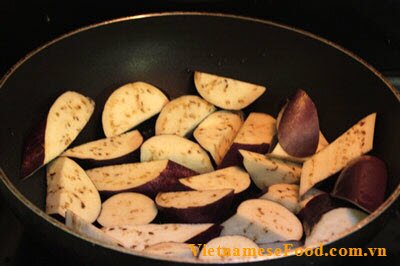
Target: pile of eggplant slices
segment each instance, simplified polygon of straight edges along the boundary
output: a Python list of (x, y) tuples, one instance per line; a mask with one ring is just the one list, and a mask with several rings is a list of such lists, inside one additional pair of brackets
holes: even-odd
[[(95, 106), (94, 101), (77, 92), (67, 91), (56, 99), (40, 127), (26, 141), (21, 169), (22, 176), (26, 178), (47, 163), (47, 184), (46, 213), (64, 218), (67, 226), (78, 233), (104, 243), (171, 259), (220, 260), (241, 260), (245, 257), (203, 256), (200, 244), (207, 244), (208, 248), (221, 246), (229, 248), (278, 247), (290, 242), (295, 247), (310, 247), (338, 239), (347, 233), (384, 201), (387, 178), (387, 171), (384, 162), (376, 157), (364, 154), (372, 150), (376, 113), (364, 117), (330, 144), (320, 131), (316, 106), (304, 90), (298, 90), (290, 96), (276, 118), (264, 113), (252, 112), (246, 118), (241, 110), (251, 104), (266, 91), (265, 87), (207, 73), (195, 72), (194, 82), (199, 95), (184, 95), (170, 101), (162, 91), (145, 82), (134, 82), (116, 89), (107, 99), (102, 114), (102, 127), (106, 137), (67, 149), (89, 121)], [(156, 114), (155, 134), (145, 139), (136, 127)], [(325, 191), (315, 188), (317, 184), (338, 173), (333, 190)], [(194, 257), (193, 247), (187, 243), (195, 244), (199, 255)]]

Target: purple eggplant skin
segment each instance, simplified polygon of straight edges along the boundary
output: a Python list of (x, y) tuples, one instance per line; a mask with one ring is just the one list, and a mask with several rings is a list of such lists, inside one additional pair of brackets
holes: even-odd
[(339, 176), (332, 192), (332, 196), (348, 201), (369, 212), (374, 211), (384, 202), (388, 176), (385, 163), (380, 159), (374, 156), (364, 155), (352, 160), (343, 170)]
[(210, 240), (219, 236), (223, 228), (223, 226), (219, 224), (215, 224), (211, 226), (211, 227), (199, 234), (186, 241), (185, 243), (192, 244), (205, 244), (210, 241)]
[(183, 166), (172, 161), (168, 161), (166, 168), (162, 171), (158, 177), (148, 182), (137, 187), (130, 188), (125, 190), (111, 191), (100, 191), (101, 196), (103, 201), (113, 195), (124, 192), (135, 192), (143, 194), (153, 199), (160, 192), (166, 192), (181, 191), (194, 190), (183, 185), (179, 182), (179, 178), (183, 178), (198, 175), (198, 173), (190, 169)]
[(45, 154), (44, 148), (45, 132), (47, 123), (47, 119), (42, 119), (39, 123), (31, 132), (25, 139), (25, 141), (20, 172), (21, 178), (26, 178), (32, 174), (42, 166), (43, 166)]
[(163, 221), (171, 223), (177, 222), (180, 223), (220, 223), (225, 219), (228, 214), (234, 197), (233, 191), (222, 198), (215, 202), (202, 206), (195, 207), (181, 208), (167, 207), (167, 208), (157, 205), (157, 207), (163, 217)]
[(290, 155), (297, 157), (305, 157), (313, 155), (317, 150), (319, 138), (319, 121), (316, 106), (304, 90), (297, 90), (288, 102), (279, 122), (278, 129), (278, 140), (283, 149)]
[(269, 144), (265, 143), (259, 144), (249, 144), (233, 143), (224, 157), (222, 161), (218, 166), (217, 169), (221, 169), (232, 166), (238, 166), (243, 167), (243, 158), (238, 150), (241, 149), (262, 154), (266, 154), (269, 150)]
[(297, 215), (301, 222), (302, 221), (304, 231), (307, 236), (311, 234), (312, 229), (317, 222), (321, 219), (322, 215), (331, 210), (335, 208), (340, 207), (338, 205), (327, 192), (322, 194), (318, 195), (313, 198), (307, 203), (305, 207), (301, 209)]

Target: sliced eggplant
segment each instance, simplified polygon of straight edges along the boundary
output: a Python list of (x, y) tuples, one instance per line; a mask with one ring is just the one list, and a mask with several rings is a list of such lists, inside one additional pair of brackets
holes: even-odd
[(113, 245), (122, 246), (119, 242), (108, 235), (107, 235), (101, 230), (90, 223), (89, 223), (68, 209), (66, 212), (65, 217), (65, 223), (67, 227), (68, 227), (78, 234), (89, 238), (106, 244)]
[(280, 204), (289, 210), (294, 213), (296, 213), (300, 210), (299, 199), (298, 201), (299, 190), (299, 186), (294, 184), (275, 184), (268, 187), (268, 192), (264, 194), (259, 198), (261, 199), (265, 199), (276, 202)]
[[(295, 157), (290, 155), (286, 152), (283, 150), (282, 146), (278, 142), (269, 155), (270, 156), (276, 158), (282, 159), (298, 163), (302, 163), (309, 159), (310, 157), (311, 156), (305, 157)], [(322, 133), (320, 131), (318, 146), (316, 152), (317, 153), (330, 144), (328, 142)]]
[(153, 221), (157, 214), (157, 209), (154, 201), (150, 198), (144, 195), (137, 193), (127, 192), (125, 193), (120, 193), (113, 196), (103, 202), (101, 211), (97, 221), (100, 225), (108, 227), (112, 226), (129, 225), (133, 225), (148, 224)]
[(280, 204), (264, 199), (252, 199), (244, 201), (240, 204), (237, 210), (237, 213), (222, 224), (223, 228), (221, 235), (241, 235), (247, 237), (257, 243), (267, 243), (279, 241), (298, 240), (302, 239), (303, 231), (302, 224), (294, 214)]
[(332, 193), (333, 196), (346, 200), (369, 212), (375, 211), (384, 201), (388, 176), (385, 163), (377, 157), (364, 155), (366, 156), (361, 156), (349, 162), (339, 176)]
[(273, 158), (269, 158), (264, 155), (248, 151), (240, 150), (240, 152), (243, 157), (243, 163), (247, 171), (250, 175), (252, 180), (256, 186), (262, 190), (274, 184), (284, 183), (287, 184), (295, 184), (299, 183), (301, 172), (301, 167), (297, 164)]
[(212, 172), (200, 175), (193, 176), (179, 179), (179, 182), (183, 185), (191, 189), (198, 190), (204, 190), (227, 189), (233, 189), (235, 194), (242, 192), (249, 187), (251, 182), (248, 173), (239, 167), (232, 166), (227, 168), (222, 169)]
[(136, 150), (139, 148), (143, 141), (143, 138), (139, 131), (135, 130), (133, 131), (116, 136), (108, 138), (101, 139), (80, 145), (69, 149), (65, 151), (62, 155), (68, 157), (82, 160), (84, 164), (93, 165), (106, 165), (115, 164), (120, 162), (124, 162), (125, 159), (129, 160), (129, 158), (133, 156)]
[(87, 123), (93, 113), (95, 104), (92, 99), (73, 91), (67, 91), (57, 98), (50, 109), (45, 120), (41, 122), (26, 140), (25, 143), (21, 168), (21, 177), (25, 178), (31, 175), (37, 170), (61, 154), (75, 139)]
[(265, 87), (233, 79), (197, 71), (194, 74), (194, 82), (197, 90), (200, 95), (209, 102), (223, 109), (232, 110), (240, 110), (250, 105), (266, 91)]
[(321, 194), (322, 194), (326, 193), (318, 189), (314, 188), (312, 188), (302, 196), (300, 201), (299, 203), (300, 209), (304, 208), (308, 202), (314, 198), (315, 197)]
[(159, 192), (164, 192), (182, 190), (187, 189), (179, 183), (179, 178), (183, 178), (199, 174), (185, 167), (171, 161), (165, 160), (158, 160), (160, 161), (155, 161), (139, 163), (134, 163), (110, 166), (91, 169), (86, 171), (87, 174), (91, 179), (102, 195), (110, 195), (122, 192), (136, 192), (141, 193), (153, 198)]
[(246, 150), (263, 154), (267, 153), (269, 149), (270, 144), (276, 132), (276, 123), (275, 119), (271, 116), (267, 114), (261, 113), (254, 113), (250, 113), (240, 129), (228, 151), (224, 157), (218, 168), (225, 168), (231, 166), (238, 166), (242, 164), (242, 157), (239, 152), (239, 149)]
[(316, 106), (304, 90), (297, 90), (285, 106), (279, 120), (278, 130), (278, 140), (284, 151), (295, 157), (304, 157), (309, 156), (315, 153), (317, 149), (319, 140), (319, 124)]
[(153, 245), (152, 245), (144, 249), (143, 252), (153, 255), (177, 259), (186, 259), (195, 258), (194, 254), (198, 254), (199, 250), (198, 246), (193, 245), (191, 246), (185, 243), (169, 242), (164, 242)]
[(218, 222), (224, 217), (232, 202), (234, 193), (232, 189), (220, 189), (216, 190), (194, 191), (168, 192), (160, 193), (157, 195), (155, 200), (158, 208), (166, 220), (171, 221), (187, 223), (197, 223)]
[(348, 130), (333, 142), (321, 151), (313, 156), (304, 163), (301, 175), (300, 190), (300, 196), (304, 195), (308, 190), (321, 181), (329, 177), (343, 169), (351, 160), (371, 150), (373, 146), (374, 128), (375, 127), (376, 113), (374, 113), (364, 118)]
[(194, 136), (198, 143), (206, 150), (210, 153), (217, 165), (219, 165), (222, 161), (238, 132), (243, 122), (243, 118), (242, 113), (237, 112), (223, 111), (217, 111), (210, 115), (203, 121), (199, 125), (194, 132)]
[(313, 228), (310, 235), (306, 238), (305, 242), (305, 246), (314, 246), (333, 241), (343, 236), (347, 233), (351, 231), (359, 222), (367, 216), (367, 214), (359, 210), (348, 208), (336, 208), (324, 214), (321, 218), (316, 224)]
[(203, 246), (202, 250), (199, 254), (199, 260), (210, 262), (225, 262), (246, 261), (257, 258), (260, 254), (258, 253), (259, 249), (258, 245), (248, 238), (240, 235), (235, 235), (231, 236), (224, 236), (218, 237), (213, 239)]
[(95, 186), (82, 168), (72, 160), (66, 157), (60, 157), (47, 166), (47, 186), (46, 209), (46, 213), (51, 214), (57, 214), (65, 217), (66, 210), (70, 210), (89, 223), (95, 222), (101, 210), (101, 202), (99, 194)]
[[(111, 237), (119, 241), (124, 247), (135, 250), (140, 251), (152, 245), (165, 242), (173, 242), (184, 243), (196, 238), (197, 235), (204, 234), (202, 235), (208, 234), (208, 240), (216, 237), (215, 225), (210, 223), (206, 224), (158, 224), (136, 225), (104, 227), (103, 226), (102, 231)], [(187, 243), (193, 243), (192, 241)]]
[(176, 98), (165, 105), (158, 117), (155, 128), (155, 134), (160, 135), (164, 134), (171, 135), (186, 136), (195, 129), (198, 124), (210, 114), (216, 110), (215, 106), (214, 106), (203, 99), (197, 96), (193, 95), (187, 95)]
[(159, 135), (151, 138), (144, 142), (141, 147), (141, 161), (144, 162), (158, 160), (168, 159), (199, 173), (206, 173), (214, 170), (211, 161), (207, 154), (198, 144), (179, 136), (173, 135)]
[(315, 196), (310, 200), (308, 202), (305, 207), (300, 210), (297, 215), (302, 222), (304, 231), (307, 236), (310, 234), (314, 226), (320, 219), (325, 213), (337, 207), (337, 203), (333, 201), (329, 194), (323, 193)]
[(105, 104), (102, 116), (103, 129), (106, 137), (110, 137), (119, 135), (131, 129), (160, 112), (163, 107), (168, 103), (168, 98), (157, 88), (145, 82), (135, 82), (124, 85), (116, 90), (110, 95)]

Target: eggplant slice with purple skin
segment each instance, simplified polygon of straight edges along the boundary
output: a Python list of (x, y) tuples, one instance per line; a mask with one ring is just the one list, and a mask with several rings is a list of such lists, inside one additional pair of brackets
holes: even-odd
[(207, 222), (206, 224), (158, 224), (136, 225), (118, 226), (104, 227), (101, 229), (104, 233), (120, 242), (125, 247), (132, 250), (141, 251), (148, 247), (159, 243), (168, 242), (189, 243), (202, 244), (219, 235), (221, 230), (221, 226)]
[(331, 209), (330, 211), (323, 214), (319, 221), (315, 224), (310, 234), (306, 237), (305, 244), (306, 247), (319, 245), (328, 242), (333, 241), (337, 239), (351, 231), (354, 226), (367, 216), (367, 214), (357, 209), (346, 208), (342, 208)]
[(279, 241), (300, 240), (303, 234), (303, 228), (301, 223), (295, 215), (283, 206), (275, 202), (263, 199), (252, 199), (244, 201), (240, 204), (235, 215), (222, 223), (223, 229), (220, 235), (241, 235), (247, 237), (257, 243), (266, 243)]
[[(302, 163), (309, 159), (310, 157), (311, 156), (305, 157), (295, 157), (290, 155), (286, 152), (285, 151), (279, 143), (278, 141), (270, 153), (268, 155), (275, 158), (291, 161), (297, 163)], [(317, 153), (329, 145), (328, 141), (326, 139), (322, 133), (320, 131), (319, 136), (318, 146), (315, 153)]]
[(196, 71), (194, 74), (194, 81), (197, 91), (204, 99), (218, 107), (228, 110), (240, 110), (248, 106), (258, 98), (266, 91), (265, 87), (229, 78)]
[(182, 190), (186, 190), (188, 189), (179, 183), (179, 178), (189, 177), (199, 174), (187, 168), (172, 161), (166, 160), (148, 162), (124, 164), (97, 168), (87, 170), (86, 172), (102, 195), (108, 196), (122, 192), (134, 192), (141, 193), (153, 198), (160, 192), (164, 192)]
[(231, 166), (242, 166), (242, 157), (239, 152), (240, 149), (254, 152), (264, 154), (268, 152), (271, 142), (276, 132), (276, 122), (274, 118), (268, 114), (251, 112), (247, 118), (240, 129), (228, 151), (225, 155), (222, 161), (218, 166), (219, 169), (224, 168)]
[(307, 202), (307, 204), (296, 214), (302, 222), (305, 233), (307, 237), (311, 232), (315, 224), (319, 221), (323, 214), (335, 208), (339, 207), (337, 203), (333, 200), (329, 194), (326, 193), (322, 193), (315, 196)]
[(46, 208), (46, 214), (57, 214), (65, 218), (65, 213), (68, 209), (70, 210), (83, 219), (90, 223), (94, 222), (97, 218), (101, 209), (101, 203), (100, 196), (95, 186), (82, 168), (72, 160), (66, 157), (59, 157), (47, 166), (47, 185)]
[(220, 222), (224, 217), (231, 205), (234, 194), (232, 189), (220, 189), (216, 190), (194, 191), (169, 192), (159, 193), (156, 197), (155, 201), (159, 210), (165, 220), (172, 222), (193, 223), (197, 223)]
[(242, 112), (234, 112), (222, 110), (213, 113), (203, 120), (196, 129), (193, 134), (198, 143), (206, 150), (210, 153), (214, 160), (218, 166), (228, 151), (236, 136), (243, 123), (243, 116)]
[(343, 170), (339, 176), (333, 189), (332, 194), (335, 197), (346, 200), (354, 204), (368, 212), (374, 212), (384, 201), (388, 176), (385, 163), (377, 157), (365, 155), (366, 156), (361, 156), (349, 162), (349, 163)]
[(110, 95), (105, 104), (102, 115), (102, 123), (104, 132), (106, 137), (110, 137), (119, 135), (131, 129), (160, 112), (163, 107), (169, 102), (168, 98), (157, 88), (147, 83), (138, 81), (136, 82), (127, 84), (117, 89)]
[(21, 178), (27, 178), (37, 170), (51, 161), (61, 154), (75, 139), (88, 122), (94, 110), (95, 104), (93, 100), (83, 95), (73, 91), (67, 91), (58, 97), (49, 110), (46, 119), (42, 121), (28, 137), (25, 141), (21, 170)]
[(300, 191), (300, 197), (315, 185), (333, 175), (341, 170), (352, 160), (370, 151), (373, 147), (374, 129), (375, 127), (376, 113), (372, 113), (362, 119), (325, 148), (318, 153), (314, 155), (304, 163), (301, 174)]
[(157, 215), (157, 209), (155, 204), (153, 200), (146, 196), (142, 194), (130, 192), (126, 192), (117, 194), (109, 198), (103, 202), (102, 207), (100, 214), (97, 219), (98, 223), (103, 226), (137, 225), (142, 224), (148, 224), (154, 220)]
[(215, 106), (214, 106), (198, 96), (192, 95), (185, 95), (177, 98), (169, 102), (162, 110), (157, 119), (155, 127), (155, 135), (159, 135), (168, 134), (182, 136), (182, 137), (186, 136), (194, 130), (199, 123), (216, 110)]
[(279, 142), (283, 149), (285, 151), (290, 155), (296, 157), (306, 157), (315, 153), (317, 149), (319, 140), (319, 125), (317, 109), (314, 103), (304, 90), (297, 90), (285, 106), (283, 111), (279, 117), (279, 121), (277, 125), (278, 137)]
[(131, 161), (135, 158), (135, 154), (143, 142), (143, 138), (139, 131), (136, 130), (116, 136), (108, 138), (101, 139), (80, 145), (66, 150), (61, 156), (73, 158), (81, 165), (95, 166), (102, 166), (123, 163)]
[(248, 173), (239, 167), (235, 166), (232, 166), (212, 172), (200, 175), (193, 176), (179, 179), (179, 182), (190, 190), (204, 190), (227, 189), (233, 189), (235, 194), (239, 194), (249, 188), (251, 181)]
[(168, 159), (195, 171), (195, 172), (202, 173), (212, 172), (214, 169), (207, 153), (196, 143), (185, 138), (175, 135), (158, 135), (150, 138), (143, 143), (141, 147), (141, 162), (146, 162), (151, 161)]

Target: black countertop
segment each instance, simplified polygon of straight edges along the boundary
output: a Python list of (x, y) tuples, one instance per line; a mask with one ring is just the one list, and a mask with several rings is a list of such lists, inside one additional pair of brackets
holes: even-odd
[[(375, 1), (366, 0), (362, 1), (294, 1), (253, 0), (241, 1), (189, 1), (168, 0), (160, 1), (151, 0), (145, 1), (129, 1), (129, 4), (117, 0), (104, 2), (96, 2), (52, 1), (39, 0), (30, 2), (18, 0), (3, 0), (0, 4), (0, 30), (1, 38), (0, 47), (2, 52), (0, 60), (0, 75), (4, 74), (9, 68), (28, 52), (54, 38), (77, 28), (110, 19), (137, 14), (164, 11), (207, 11), (237, 14), (271, 20), (304, 29), (333, 41), (356, 53), (390, 78), (393, 83), (400, 83), (400, 1), (387, 0)], [(43, 247), (35, 239), (31, 239), (24, 231), (24, 228), (0, 198), (0, 265), (42, 265), (53, 264), (57, 258), (57, 254), (46, 254)], [(390, 215), (391, 217), (380, 233), (366, 246), (373, 247), (386, 247), (389, 252), (385, 262), (400, 266), (400, 215), (399, 210), (394, 210)]]

